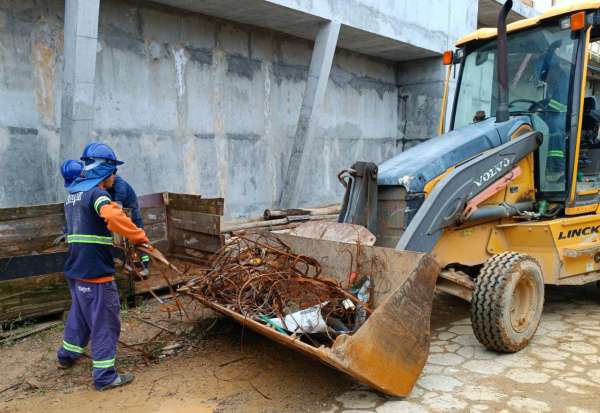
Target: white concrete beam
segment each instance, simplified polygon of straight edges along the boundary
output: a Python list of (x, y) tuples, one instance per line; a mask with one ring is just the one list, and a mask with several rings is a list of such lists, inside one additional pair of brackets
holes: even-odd
[(306, 173), (307, 155), (313, 142), (314, 132), (319, 119), (319, 113), (321, 108), (329, 77), (341, 25), (339, 22), (332, 21), (325, 24), (319, 31), (316, 38), (309, 68), (309, 72), (295, 135), (294, 143), (289, 162), (280, 203), (281, 207), (291, 207), (299, 205), (301, 190), (307, 179)]
[[(496, 27), (498, 15), (505, 1), (506, 0), (479, 0), (478, 28), (485, 27)], [(525, 4), (519, 0), (514, 0), (512, 9), (507, 17), (507, 23), (511, 23), (526, 18), (534, 17), (539, 14), (539, 11)]]
[(100, 0), (65, 0), (64, 42), (64, 64), (60, 136), (61, 134), (60, 157), (61, 161), (69, 158), (78, 159), (84, 144), (90, 140), (90, 132), (92, 128), (94, 113), (95, 76), (98, 29), (99, 7)]

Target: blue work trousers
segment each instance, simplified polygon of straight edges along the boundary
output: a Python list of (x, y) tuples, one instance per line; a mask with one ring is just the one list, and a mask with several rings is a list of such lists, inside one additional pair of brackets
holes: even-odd
[(100, 283), (91, 283), (78, 280), (68, 279), (72, 302), (65, 325), (63, 345), (58, 351), (58, 358), (63, 364), (73, 362), (81, 356), (87, 344), (91, 340), (91, 352), (93, 363), (93, 380), (97, 389), (113, 382), (117, 377), (115, 363), (117, 344), (120, 332), (120, 306), (118, 290), (115, 281)]

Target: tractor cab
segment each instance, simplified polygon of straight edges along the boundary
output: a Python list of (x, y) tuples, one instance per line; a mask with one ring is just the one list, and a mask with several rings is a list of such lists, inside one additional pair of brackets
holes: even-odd
[[(597, 133), (600, 119), (600, 2), (589, 2), (582, 6), (577, 4), (555, 9), (554, 13), (512, 24), (507, 27), (508, 110), (511, 118), (518, 116), (528, 116), (532, 128), (542, 133), (543, 141), (535, 154), (534, 173), (536, 200), (550, 203), (555, 211), (570, 215), (595, 212), (600, 201), (600, 138)], [(497, 33), (495, 29), (482, 29), (458, 41), (453, 63), (460, 63), (458, 85), (450, 121), (450, 130), (460, 129), (466, 125), (479, 122), (495, 115), (499, 101), (497, 83), (498, 74)]]

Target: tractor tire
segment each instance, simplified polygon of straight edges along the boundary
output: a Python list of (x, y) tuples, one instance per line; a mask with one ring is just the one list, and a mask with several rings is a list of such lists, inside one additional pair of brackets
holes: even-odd
[(541, 318), (544, 301), (544, 281), (541, 267), (535, 259), (525, 254), (513, 252), (505, 252), (493, 256), (485, 262), (477, 278), (471, 304), (471, 317), (473, 332), (480, 343), (490, 350), (507, 353), (514, 353), (527, 346), (537, 330)]

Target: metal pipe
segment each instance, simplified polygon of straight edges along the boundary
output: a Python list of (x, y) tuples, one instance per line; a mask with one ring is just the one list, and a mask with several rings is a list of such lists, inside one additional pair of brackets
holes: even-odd
[(508, 55), (507, 42), (506, 19), (507, 16), (512, 7), (512, 0), (507, 0), (503, 6), (498, 16), (497, 39), (497, 83), (498, 103), (496, 113), (496, 123), (504, 122), (509, 119), (508, 96)]
[(474, 211), (472, 215), (468, 218), (466, 222), (470, 222), (482, 220), (487, 220), (505, 218), (521, 214), (522, 212), (534, 209), (534, 202), (522, 202), (514, 204), (503, 204), (487, 207), (481, 207)]

